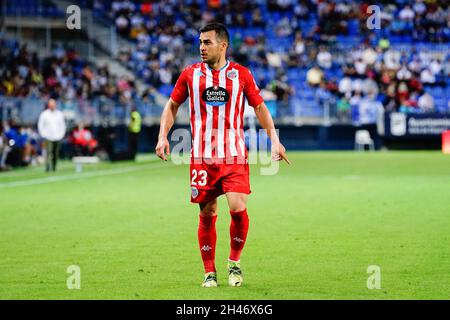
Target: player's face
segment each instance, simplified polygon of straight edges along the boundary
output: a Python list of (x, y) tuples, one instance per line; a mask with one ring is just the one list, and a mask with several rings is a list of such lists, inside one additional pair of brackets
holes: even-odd
[(225, 54), (227, 44), (223, 41), (217, 39), (216, 33), (213, 29), (212, 31), (204, 32), (200, 34), (199, 45), (200, 43), (200, 53), (202, 61), (208, 64), (213, 63), (220, 59), (221, 55)]

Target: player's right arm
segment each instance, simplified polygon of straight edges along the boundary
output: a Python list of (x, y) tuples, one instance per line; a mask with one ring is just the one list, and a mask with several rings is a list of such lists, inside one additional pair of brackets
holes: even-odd
[(180, 104), (176, 102), (170, 97), (164, 108), (162, 115), (161, 114), (160, 128), (157, 145), (155, 150), (158, 157), (165, 161), (167, 161), (166, 155), (170, 155), (170, 145), (167, 136), (174, 123)]
[(188, 89), (187, 85), (189, 68), (186, 68), (181, 74), (177, 81), (170, 97), (164, 108), (163, 112), (161, 116), (160, 124), (160, 128), (157, 145), (155, 151), (158, 157), (165, 161), (167, 161), (166, 155), (170, 155), (170, 147), (168, 139), (168, 134), (174, 123), (178, 109), (188, 96)]

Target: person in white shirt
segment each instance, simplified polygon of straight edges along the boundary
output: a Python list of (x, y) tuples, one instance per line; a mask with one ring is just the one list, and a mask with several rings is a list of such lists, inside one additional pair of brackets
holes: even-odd
[(332, 56), (330, 52), (326, 50), (326, 48), (325, 47), (321, 47), (316, 59), (318, 64), (321, 68), (328, 69), (332, 67)]
[(435, 75), (438, 75), (442, 70), (442, 64), (437, 59), (433, 59), (429, 66), (430, 71)]
[(340, 93), (345, 94), (350, 94), (352, 90), (352, 80), (350, 77), (346, 76), (339, 81), (338, 89)]
[(414, 19), (415, 13), (408, 4), (401, 10), (400, 9), (399, 15), (400, 19), (407, 21), (411, 21)]
[(41, 137), (45, 140), (46, 160), (46, 171), (56, 171), (56, 166), (58, 158), (61, 140), (64, 138), (66, 131), (66, 125), (63, 113), (59, 110), (57, 110), (57, 104), (54, 99), (50, 99), (47, 104), (47, 108), (40, 114), (38, 122), (38, 131)]
[(420, 96), (418, 100), (418, 104), (419, 108), (423, 110), (425, 112), (430, 112), (434, 111), (435, 105), (433, 95), (432, 97), (429, 93), (425, 92), (424, 94)]
[(401, 68), (398, 70), (396, 75), (398, 80), (410, 80), (412, 76), (412, 74), (408, 69), (406, 65), (407, 64), (403, 64)]
[(421, 73), (420, 75), (420, 79), (423, 84), (433, 85), (436, 81), (435, 75), (432, 72), (429, 68), (425, 68)]

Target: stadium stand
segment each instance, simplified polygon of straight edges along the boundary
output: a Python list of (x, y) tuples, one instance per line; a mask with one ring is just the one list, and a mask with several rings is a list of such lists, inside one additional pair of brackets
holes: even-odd
[(50, 1), (40, 0), (6, 0), (6, 15), (11, 16), (25, 16), (34, 17), (38, 16), (45, 17), (61, 17), (65, 16), (65, 12), (59, 9), (55, 4)]
[[(386, 110), (417, 113), (430, 112), (449, 113), (449, 44), (450, 39), (449, 10), (444, 1), (380, 1), (381, 13), (381, 30), (368, 30), (366, 25), (368, 3), (352, 1), (275, 1), (163, 1), (77, 1), (83, 7), (88, 7), (115, 26), (118, 33), (132, 41), (137, 46), (121, 48), (117, 58), (149, 86), (156, 88), (165, 96), (169, 95), (177, 78), (184, 66), (197, 59), (197, 31), (202, 24), (213, 21), (220, 21), (229, 25), (232, 39), (230, 54), (234, 60), (250, 67), (262, 89), (275, 94), (274, 116), (323, 117), (326, 111), (340, 121), (352, 121), (357, 124), (362, 120), (372, 122), (375, 110), (381, 102)], [(27, 0), (23, 1), (9, 1), (8, 12), (44, 15), (58, 11), (48, 2)], [(316, 84), (305, 81), (309, 71), (322, 73)], [(130, 98), (130, 91), (125, 90), (118, 100)], [(93, 89), (94, 94), (111, 94)], [(79, 65), (76, 69), (76, 75), (82, 77)], [(116, 80), (116, 84), (123, 84), (121, 80)], [(368, 112), (364, 118), (361, 112)], [(362, 103), (368, 108), (361, 108)]]
[[(347, 112), (355, 124), (359, 122), (361, 100), (375, 109), (381, 101), (386, 110), (421, 113), (434, 111), (444, 113), (449, 112), (448, 99), (449, 49), (448, 44), (450, 40), (449, 10), (444, 1), (380, 1), (381, 13), (381, 30), (368, 30), (366, 24), (368, 3), (352, 1), (249, 1), (242, 2), (218, 1), (172, 1), (142, 3), (129, 1), (94, 1), (94, 9), (115, 24), (118, 32), (135, 42), (138, 50), (132, 51), (125, 48), (119, 58), (149, 84), (156, 87), (165, 95), (169, 95), (182, 67), (195, 59), (196, 51), (197, 31), (200, 25), (212, 21), (221, 21), (231, 26), (232, 46), (231, 54), (235, 60), (250, 67), (262, 88), (276, 92), (282, 83), (289, 84), (288, 94), (289, 114), (304, 116), (322, 116), (326, 106), (337, 114), (339, 105), (350, 104), (352, 110)], [(319, 67), (324, 74), (317, 86), (305, 84), (306, 73), (313, 67)], [(277, 94), (278, 104), (286, 99), (286, 94)], [(428, 104), (419, 103), (423, 96)]]

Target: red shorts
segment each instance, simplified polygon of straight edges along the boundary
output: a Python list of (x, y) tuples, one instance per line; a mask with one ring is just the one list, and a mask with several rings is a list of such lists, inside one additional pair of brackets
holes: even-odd
[(248, 194), (251, 194), (249, 179), (249, 163), (241, 164), (232, 163), (234, 164), (221, 163), (217, 164), (197, 163), (191, 163), (190, 168), (191, 200), (192, 203), (208, 202), (227, 192), (236, 192)]

